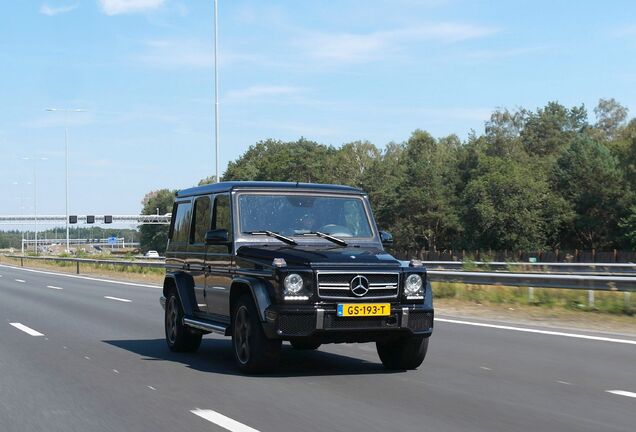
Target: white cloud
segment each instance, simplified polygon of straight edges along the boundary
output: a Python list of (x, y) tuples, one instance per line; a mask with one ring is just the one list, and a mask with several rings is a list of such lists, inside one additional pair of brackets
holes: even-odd
[(626, 25), (628, 26), (619, 27), (615, 29), (611, 32), (612, 35), (616, 37), (632, 37), (636, 36), (636, 25)]
[(465, 58), (472, 60), (483, 61), (488, 61), (502, 59), (524, 55), (529, 55), (539, 53), (546, 50), (546, 47), (529, 47), (519, 48), (503, 49), (499, 50), (495, 49), (491, 50), (478, 50), (465, 53)]
[(43, 14), (49, 16), (54, 16), (60, 14), (67, 13), (77, 8), (78, 8), (78, 4), (58, 6), (50, 6), (46, 3), (41, 5), (39, 12)]
[(156, 9), (160, 7), (164, 4), (165, 0), (99, 0), (102, 11), (107, 15), (116, 15), (140, 12)]
[(497, 29), (489, 27), (464, 24), (446, 23), (439, 23), (399, 29), (359, 34), (350, 33), (332, 34), (314, 34), (297, 43), (306, 50), (310, 56), (323, 60), (329, 60), (343, 62), (363, 62), (376, 60), (385, 57), (387, 53), (392, 53), (398, 51), (407, 45), (424, 41), (436, 41), (444, 43), (453, 43), (465, 40), (480, 38), (496, 33)]
[(249, 99), (263, 97), (267, 97), (288, 96), (298, 94), (302, 89), (298, 87), (290, 86), (259, 85), (258, 85), (252, 86), (242, 89), (230, 91), (227, 94), (227, 98), (236, 100), (239, 99)]
[[(193, 38), (178, 39), (172, 39), (152, 40), (143, 42), (145, 51), (136, 56), (136, 60), (156, 67), (169, 68), (196, 68), (211, 69), (214, 65), (213, 41), (211, 38), (206, 40)], [(262, 65), (268, 63), (268, 57), (261, 54), (244, 54), (221, 48), (219, 55), (219, 61), (220, 67), (238, 63), (246, 63)]]

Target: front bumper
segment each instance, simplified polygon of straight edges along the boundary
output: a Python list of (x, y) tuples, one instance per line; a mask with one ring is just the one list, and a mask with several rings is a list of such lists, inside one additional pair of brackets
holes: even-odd
[(315, 305), (300, 307), (292, 307), (272, 306), (266, 310), (266, 321), (265, 325), (268, 336), (285, 339), (308, 338), (316, 338), (337, 341), (363, 341), (376, 340), (381, 337), (399, 334), (422, 335), (426, 336), (432, 334), (434, 312), (432, 308), (420, 305), (391, 304), (391, 315), (382, 317), (337, 317), (336, 305), (331, 305)]

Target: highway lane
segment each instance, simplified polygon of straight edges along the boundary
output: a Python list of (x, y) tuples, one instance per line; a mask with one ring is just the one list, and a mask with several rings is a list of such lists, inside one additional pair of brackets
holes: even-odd
[[(226, 430), (199, 415), (234, 428), (237, 424), (224, 422), (228, 418), (260, 431), (373, 430), (487, 431), (540, 430), (579, 431), (633, 431), (636, 420), (636, 398), (607, 391), (636, 392), (636, 345), (533, 334), (437, 321), (427, 360), (418, 371), (387, 373), (381, 366), (372, 344), (323, 346), (318, 352), (297, 352), (286, 347), (279, 373), (263, 377), (243, 377), (234, 370), (229, 340), (208, 335), (197, 354), (175, 354), (168, 352), (163, 339), (162, 311), (158, 303), (159, 289), (146, 286), (127, 285), (56, 275), (0, 266), (0, 431), (94, 431), (179, 430), (205, 431)], [(44, 335), (35, 337), (10, 324), (19, 323)]]

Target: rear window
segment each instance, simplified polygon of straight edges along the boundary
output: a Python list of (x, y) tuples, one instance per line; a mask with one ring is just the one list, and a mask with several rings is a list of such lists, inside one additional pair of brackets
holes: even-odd
[(182, 202), (177, 204), (177, 208), (174, 216), (174, 220), (173, 229), (171, 235), (171, 242), (187, 242), (188, 240), (191, 216), (191, 202)]
[(193, 227), (191, 242), (195, 244), (204, 243), (206, 233), (210, 228), (211, 211), (210, 198), (206, 196), (196, 199), (194, 207)]

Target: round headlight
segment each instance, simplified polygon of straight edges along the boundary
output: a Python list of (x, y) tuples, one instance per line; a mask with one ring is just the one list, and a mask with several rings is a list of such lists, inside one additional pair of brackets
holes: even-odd
[(423, 282), (421, 276), (417, 274), (412, 274), (407, 277), (405, 285), (405, 294), (408, 296), (421, 295), (422, 288)]
[(294, 295), (299, 293), (303, 287), (303, 280), (300, 275), (295, 273), (291, 273), (285, 277), (284, 282), (284, 286), (286, 293)]

